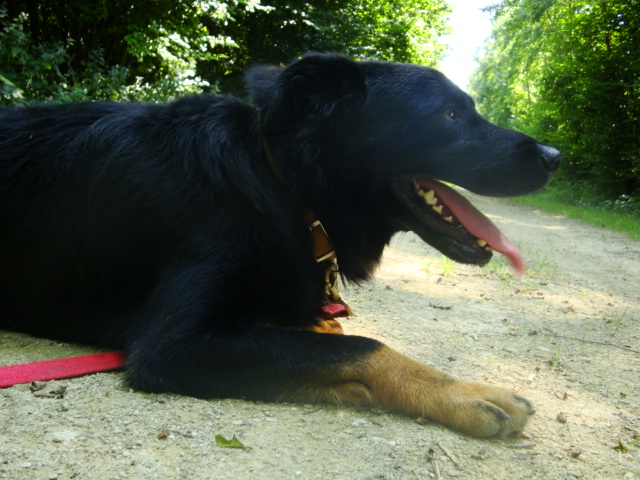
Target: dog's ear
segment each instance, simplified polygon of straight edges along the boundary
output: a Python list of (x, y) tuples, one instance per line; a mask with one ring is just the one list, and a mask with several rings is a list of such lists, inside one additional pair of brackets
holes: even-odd
[(246, 71), (244, 79), (246, 87), (254, 104), (264, 111), (268, 106), (270, 101), (274, 94), (279, 77), (285, 68), (271, 65), (259, 65), (250, 68)]
[(251, 90), (253, 99), (263, 112), (265, 125), (275, 128), (285, 128), (293, 123), (297, 124), (304, 118), (311, 115), (325, 118), (344, 108), (356, 108), (362, 105), (366, 98), (366, 89), (364, 77), (356, 62), (348, 58), (335, 54), (322, 54), (316, 53), (307, 55), (283, 69), (272, 67), (264, 67), (260, 70), (255, 69), (249, 72), (247, 80)]

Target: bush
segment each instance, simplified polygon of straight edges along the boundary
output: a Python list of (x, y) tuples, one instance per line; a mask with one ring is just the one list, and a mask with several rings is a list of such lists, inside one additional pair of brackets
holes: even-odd
[(81, 63), (78, 69), (69, 68), (71, 61), (70, 49), (73, 45), (73, 39), (63, 42), (46, 42), (36, 43), (24, 27), (26, 16), (22, 15), (13, 21), (9, 19), (5, 8), (0, 8), (0, 105), (17, 105), (35, 102), (48, 102), (61, 103), (88, 100), (151, 101), (167, 100), (181, 94), (198, 92), (210, 84), (194, 75), (189, 75), (190, 71), (175, 71), (172, 75), (150, 82), (138, 76), (133, 77), (129, 68), (118, 65), (108, 66), (105, 61), (102, 49), (92, 50), (87, 56), (87, 60)]

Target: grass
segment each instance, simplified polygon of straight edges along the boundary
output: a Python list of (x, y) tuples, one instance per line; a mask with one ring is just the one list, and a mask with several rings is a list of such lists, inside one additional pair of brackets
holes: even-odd
[(620, 326), (625, 322), (628, 320), (633, 320), (627, 317), (629, 311), (629, 307), (627, 306), (624, 312), (616, 317), (616, 318), (611, 319), (606, 322), (607, 326), (619, 327)]
[(535, 273), (540, 274), (545, 270), (553, 269), (554, 265), (556, 262), (555, 260), (551, 260), (549, 257), (553, 250), (549, 250), (540, 261), (531, 268)]
[[(548, 251), (537, 263), (534, 261), (528, 262), (525, 276), (521, 279), (515, 275), (506, 257), (502, 255), (494, 255), (490, 262), (483, 269), (484, 275), (491, 277), (496, 277), (500, 279), (501, 293), (504, 294), (509, 289), (516, 286), (518, 291), (524, 294), (530, 294), (535, 290), (539, 288), (541, 282), (550, 278), (554, 275), (556, 267), (556, 261), (549, 258), (553, 251)], [(522, 252), (522, 246), (516, 241), (516, 245)]]
[(555, 355), (549, 362), (551, 366), (557, 369), (560, 368), (563, 358), (561, 353), (561, 349), (559, 347)]
[(456, 271), (456, 264), (454, 261), (443, 255), (442, 255), (440, 259), (431, 258), (425, 262), (425, 270), (430, 273), (438, 273), (443, 276), (450, 275)]
[(509, 264), (505, 257), (501, 255), (493, 255), (491, 261), (484, 267), (483, 271), (489, 274), (495, 275), (506, 281), (513, 279), (513, 274)]
[(543, 191), (543, 193), (514, 198), (513, 200), (521, 203), (540, 208), (553, 213), (561, 214), (569, 218), (576, 219), (588, 224), (614, 231), (626, 234), (633, 240), (640, 240), (640, 216), (610, 210), (605, 207), (602, 208), (570, 204), (560, 199), (561, 195), (552, 189)]

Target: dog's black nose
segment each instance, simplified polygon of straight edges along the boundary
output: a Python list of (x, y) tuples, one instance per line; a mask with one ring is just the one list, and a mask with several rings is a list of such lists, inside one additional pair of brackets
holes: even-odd
[(542, 162), (545, 166), (550, 172), (555, 172), (558, 168), (560, 164), (561, 158), (561, 152), (555, 148), (543, 144), (539, 144), (538, 148)]

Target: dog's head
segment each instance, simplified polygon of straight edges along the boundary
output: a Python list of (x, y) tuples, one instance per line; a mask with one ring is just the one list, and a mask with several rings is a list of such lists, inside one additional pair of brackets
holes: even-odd
[(291, 162), (314, 206), (322, 203), (314, 195), (314, 183), (333, 182), (331, 189), (339, 197), (350, 202), (348, 208), (361, 208), (360, 216), (375, 215), (394, 231), (410, 230), (451, 258), (461, 262), (482, 265), (489, 261), (493, 249), (505, 254), (519, 272), (523, 269), (523, 261), (516, 247), (483, 215), (456, 191), (442, 182), (448, 182), (482, 195), (495, 196), (521, 195), (540, 189), (558, 168), (561, 159), (558, 151), (523, 134), (491, 124), (476, 112), (473, 100), (438, 71), (421, 66), (383, 62), (357, 62), (334, 54), (310, 54), (286, 67), (256, 67), (248, 72), (247, 82), (254, 101), (263, 113), (263, 130), (284, 162)]

